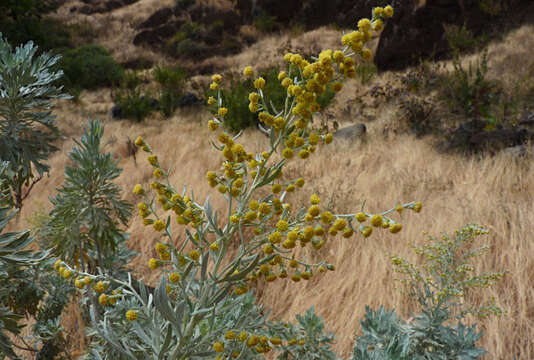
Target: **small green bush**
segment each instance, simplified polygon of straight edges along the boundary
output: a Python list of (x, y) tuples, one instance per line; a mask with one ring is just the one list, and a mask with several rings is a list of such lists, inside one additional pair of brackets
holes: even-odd
[(361, 62), (356, 68), (356, 75), (362, 84), (368, 84), (369, 82), (372, 78), (377, 72), (377, 68), (375, 64), (371, 63)]
[(121, 117), (134, 120), (138, 122), (142, 121), (155, 110), (154, 101), (148, 93), (143, 93), (139, 87), (142, 81), (135, 71), (126, 71), (121, 79), (120, 89), (117, 94), (116, 103), (120, 106)]
[[(230, 79), (230, 88), (221, 90), (223, 100), (228, 110), (228, 116), (224, 120), (224, 126), (232, 132), (237, 132), (251, 126), (257, 126), (258, 122), (257, 114), (250, 112), (248, 94), (255, 91), (252, 79), (241, 80), (239, 76), (238, 79)], [(279, 111), (283, 108), (287, 93), (287, 89), (283, 87), (278, 79), (279, 68), (272, 67), (259, 73), (266, 81), (264, 92), (270, 94), (269, 108), (275, 112)], [(325, 92), (318, 97), (317, 100), (323, 110), (332, 102), (335, 95), (331, 85), (328, 85)], [(216, 113), (216, 107), (214, 107), (212, 112)]]
[(177, 108), (180, 98), (183, 96), (185, 83), (188, 77), (187, 71), (179, 67), (170, 68), (165, 66), (159, 66), (154, 69), (153, 74), (154, 80), (160, 85), (159, 103), (159, 107), (162, 113), (167, 117), (171, 116)]
[(14, 47), (32, 40), (39, 47), (40, 51), (48, 51), (60, 48), (68, 48), (72, 46), (71, 36), (66, 26), (58, 20), (52, 19), (39, 19), (30, 17), (26, 17), (16, 21), (0, 21), (0, 32), (2, 32)]
[(443, 82), (445, 99), (447, 99), (451, 111), (456, 112), (461, 111), (467, 117), (477, 120), (482, 117), (488, 117), (490, 114), (491, 106), (495, 98), (496, 84), (486, 78), (488, 70), (487, 48), (482, 54), (481, 60), (474, 65), (470, 63), (468, 69), (464, 69), (460, 62), (458, 52), (456, 52), (453, 62), (454, 70), (449, 76), (445, 77)]
[(261, 15), (255, 18), (253, 22), (254, 27), (260, 31), (260, 32), (267, 33), (271, 33), (279, 30), (280, 28), (280, 24), (276, 21), (276, 17), (266, 14), (261, 14)]
[(478, 288), (487, 288), (492, 286), (504, 276), (504, 272), (477, 273), (471, 264), (472, 258), (480, 256), (491, 248), (487, 246), (473, 247), (474, 239), (489, 232), (475, 224), (468, 224), (451, 236), (445, 234), (437, 238), (432, 237), (422, 246), (414, 246), (414, 252), (424, 259), (421, 265), (414, 264), (398, 256), (392, 256), (394, 271), (402, 277), (397, 279), (403, 286), (403, 293), (419, 302), (421, 312), (415, 315), (411, 321), (405, 321), (397, 317), (394, 311), (386, 311), (382, 306), (376, 312), (366, 307), (366, 315), (361, 322), (362, 336), (356, 336), (353, 360), (390, 360), (427, 359), (431, 360), (450, 359), (475, 360), (487, 352), (475, 345), (482, 335), (476, 328), (476, 324), (468, 327), (462, 322), (466, 315), (470, 314), (482, 319), (492, 315), (500, 315), (504, 312), (492, 301), (479, 305), (470, 305), (465, 298), (466, 293)]
[(108, 51), (102, 47), (97, 45), (85, 45), (74, 49), (66, 51), (59, 63), (59, 67), (64, 71), (65, 76), (64, 85), (69, 88), (92, 89), (109, 86), (119, 83), (122, 77), (124, 70), (110, 55)]
[(189, 38), (185, 38), (187, 39), (182, 40), (175, 44), (173, 52), (178, 56), (183, 57), (191, 57), (189, 58), (197, 57), (205, 55), (208, 47), (205, 43), (201, 41), (197, 41)]

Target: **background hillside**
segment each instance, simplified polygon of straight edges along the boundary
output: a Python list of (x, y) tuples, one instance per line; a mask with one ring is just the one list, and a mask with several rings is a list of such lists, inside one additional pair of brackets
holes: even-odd
[[(255, 292), (274, 318), (291, 319), (313, 306), (336, 337), (335, 350), (348, 358), (366, 306), (395, 308), (402, 317), (409, 318), (416, 305), (397, 291), (389, 256), (397, 254), (413, 259), (411, 245), (423, 243), (426, 233), (437, 236), (444, 232), (451, 233), (472, 221), (486, 227), (491, 232), (480, 241), (493, 248), (477, 265), (481, 271), (506, 270), (506, 276), (494, 289), (466, 295), (466, 301), (477, 303), (492, 298), (508, 313), (478, 322), (484, 334), (479, 344), (489, 352), (484, 359), (531, 359), (534, 355), (534, 289), (531, 284), (534, 278), (534, 173), (530, 143), (534, 121), (534, 26), (528, 23), (534, 10), (530, 2), (483, 1), (484, 6), (462, 9), (454, 2), (422, 2), (399, 8), (396, 19), (373, 42), (378, 68), (370, 68), (362, 75), (349, 81), (317, 121), (336, 121), (342, 127), (364, 122), (367, 136), (351, 141), (340, 140), (321, 148), (306, 162), (291, 162), (286, 172), (309, 179), (304, 190), (291, 195), (305, 204), (313, 191), (341, 213), (359, 210), (364, 200), (369, 211), (385, 209), (398, 202), (421, 201), (424, 209), (418, 214), (406, 211), (399, 216), (404, 228), (397, 236), (381, 231), (371, 237), (336, 238), (323, 252), (329, 261), (336, 265), (336, 270), (292, 286), (282, 280), (258, 285)], [(179, 66), (190, 73), (183, 90), (203, 100), (211, 73), (235, 74), (248, 65), (261, 69), (283, 65), (282, 55), (289, 50), (314, 55), (324, 48), (339, 48), (341, 32), (355, 26), (350, 22), (384, 1), (334, 2), (336, 7), (320, 12), (327, 2), (297, 1), (294, 9), (284, 8), (284, 17), (277, 11), (280, 1), (258, 1), (258, 8), (252, 9), (247, 1), (206, 0), (188, 1), (161, 0), (63, 1), (45, 18), (65, 24), (70, 40), (51, 49), (67, 49), (86, 44), (101, 45), (124, 68), (136, 69), (144, 81), (140, 87), (149, 94), (157, 94), (151, 70), (157, 66)], [(202, 106), (183, 106), (168, 118), (155, 111), (142, 122), (110, 117), (120, 84), (92, 89), (77, 89), (76, 101), (60, 101), (56, 110), (58, 126), (65, 138), (58, 143), (60, 150), (50, 158), (51, 174), (36, 185), (23, 208), (17, 228), (28, 228), (36, 214), (50, 211), (50, 200), (63, 181), (66, 156), (89, 119), (102, 119), (106, 124), (105, 149), (120, 157), (120, 166), (124, 170), (118, 181), (126, 200), (136, 203), (131, 190), (136, 183), (147, 184), (153, 172), (140, 151), (134, 158), (127, 143), (140, 135), (150, 143), (164, 167), (172, 168), (170, 179), (177, 189), (189, 184), (201, 200), (213, 192), (205, 180), (206, 171), (219, 167), (219, 160), (209, 142), (212, 135), (205, 125), (212, 114)], [(448, 98), (455, 87), (451, 43), (459, 48), (458, 63), (465, 69), (480, 63), (487, 48), (487, 85), (475, 100), (489, 102), (484, 109), (466, 110)], [(154, 230), (143, 226), (140, 218), (135, 216), (126, 230), (131, 236), (127, 245), (139, 254), (129, 266), (153, 285), (160, 276), (146, 265), (155, 254)], [(66, 309), (62, 319), (71, 351), (84, 351), (83, 325), (74, 305)], [(262, 150), (269, 140), (254, 127), (249, 127), (241, 137), (246, 149)], [(426, 48), (409, 36), (444, 23), (440, 31), (429, 31)], [(465, 22), (448, 23), (444, 11), (465, 11)], [(211, 195), (215, 207), (222, 208), (224, 199)], [(405, 50), (420, 53), (408, 60)], [(472, 121), (480, 121), (481, 128), (471, 129)], [(424, 17), (429, 22), (422, 26), (418, 20)]]

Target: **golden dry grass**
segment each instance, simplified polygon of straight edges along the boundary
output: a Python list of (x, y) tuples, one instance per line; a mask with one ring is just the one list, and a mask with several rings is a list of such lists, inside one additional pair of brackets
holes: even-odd
[[(534, 224), (534, 172), (530, 159), (515, 160), (504, 154), (475, 160), (438, 153), (429, 140), (418, 140), (409, 135), (383, 136), (385, 129), (395, 124), (395, 107), (379, 108), (376, 121), (368, 123), (369, 139), (366, 143), (342, 143), (320, 148), (307, 162), (297, 161), (290, 163), (285, 173), (305, 177), (308, 181), (304, 189), (291, 196), (295, 203), (306, 203), (310, 193), (314, 192), (320, 195), (324, 203), (331, 199), (333, 208), (342, 213), (359, 209), (364, 200), (369, 211), (381, 211), (399, 202), (418, 200), (423, 203), (423, 210), (419, 215), (405, 210), (400, 219), (405, 227), (397, 236), (379, 230), (369, 238), (335, 239), (319, 254), (337, 266), (337, 271), (297, 284), (281, 281), (258, 288), (261, 302), (273, 310), (272, 316), (288, 320), (314, 306), (337, 339), (336, 350), (348, 357), (366, 305), (393, 307), (407, 319), (414, 307), (413, 302), (406, 300), (396, 291), (388, 255), (397, 253), (413, 260), (410, 244), (423, 242), (423, 230), (438, 236), (442, 231), (451, 232), (469, 222), (476, 222), (490, 229), (490, 235), (480, 240), (480, 244), (490, 244), (494, 249), (476, 264), (481, 271), (508, 270), (505, 278), (493, 289), (469, 296), (469, 300), (477, 302), (492, 296), (509, 313), (501, 318), (492, 318), (480, 324), (485, 333), (480, 344), (490, 352), (485, 359), (531, 359), (534, 353), (534, 312), (532, 279), (534, 275), (534, 244), (531, 237)], [(219, 156), (209, 145), (210, 134), (204, 125), (209, 114), (178, 114), (167, 120), (157, 119), (138, 124), (125, 121), (106, 121), (106, 150), (125, 155), (126, 139), (141, 135), (151, 144), (165, 166), (174, 167), (170, 180), (180, 190), (184, 184), (191, 184), (199, 200), (212, 193), (203, 176), (207, 170), (218, 168)], [(107, 118), (111, 103), (107, 90), (82, 95), (83, 106), (66, 102), (59, 104), (58, 115), (60, 129), (69, 137), (78, 136), (88, 118)], [(503, 43), (490, 45), (491, 66), (500, 67), (492, 74), (513, 77), (526, 61), (531, 69), (534, 59), (522, 56), (528, 49), (520, 44), (534, 42), (533, 28), (526, 27), (511, 33)], [(72, 141), (61, 143), (61, 151), (50, 158), (51, 176), (36, 185), (22, 212), (22, 218), (26, 219), (41, 208), (50, 209), (48, 198), (63, 181), (63, 171)], [(134, 218), (127, 230), (132, 235), (128, 245), (140, 254), (131, 264), (132, 269), (153, 283), (159, 275), (148, 270), (147, 260), (156, 254), (153, 249), (155, 233), (142, 225), (138, 218)], [(136, 165), (131, 157), (121, 158), (120, 165), (124, 170), (118, 182), (124, 190), (125, 198), (135, 203), (131, 190), (135, 183), (148, 183), (151, 176), (151, 168), (139, 152)], [(227, 60), (227, 66), (239, 68), (260, 59), (261, 47), (251, 47), (246, 53)], [(342, 106), (366, 89), (353, 82), (344, 87), (333, 113), (344, 114)], [(258, 150), (266, 145), (266, 139), (255, 131), (247, 131), (241, 140), (247, 149)], [(84, 335), (74, 329), (75, 318), (67, 313), (64, 318), (65, 325), (73, 338)], [(216, 208), (222, 208), (223, 200), (215, 194), (211, 199)], [(386, 81), (393, 73), (384, 73), (376, 81)], [(342, 121), (353, 121), (348, 115)], [(71, 348), (80, 349), (75, 342)]]

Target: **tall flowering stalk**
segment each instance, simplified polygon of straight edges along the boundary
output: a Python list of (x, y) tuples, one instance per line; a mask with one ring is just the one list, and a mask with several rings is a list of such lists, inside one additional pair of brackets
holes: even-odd
[[(97, 339), (93, 348), (94, 354), (110, 359), (119, 355), (133, 359), (169, 359), (230, 358), (251, 359), (268, 352), (274, 348), (292, 345), (267, 329), (265, 318), (258, 310), (244, 307), (243, 295), (248, 294), (253, 280), (270, 282), (286, 278), (296, 282), (307, 279), (335, 267), (323, 260), (309, 263), (304, 251), (297, 251), (297, 245), (312, 252), (321, 249), (333, 237), (339, 234), (348, 239), (358, 233), (367, 238), (374, 229), (386, 229), (396, 234), (403, 228), (390, 214), (407, 208), (419, 212), (421, 203), (410, 202), (379, 213), (369, 213), (363, 210), (347, 214), (337, 214), (323, 204), (317, 194), (310, 194), (310, 205), (299, 208), (290, 201), (291, 194), (304, 186), (306, 179), (298, 177), (282, 181), (283, 166), (297, 158), (306, 160), (321, 146), (332, 142), (333, 134), (321, 134), (312, 129), (313, 116), (321, 109), (316, 99), (330, 84), (336, 92), (341, 90), (344, 79), (355, 77), (357, 62), (371, 60), (372, 52), (364, 46), (371, 38), (372, 31), (382, 30), (384, 17), (393, 16), (393, 8), (374, 8), (372, 18), (358, 21), (358, 30), (342, 36), (342, 50), (324, 50), (315, 58), (306, 61), (301, 55), (289, 53), (284, 56), (288, 68), (277, 76), (288, 95), (280, 109), (270, 103), (265, 92), (265, 80), (259, 76), (253, 80), (256, 91), (249, 94), (249, 108), (258, 118), (269, 137), (269, 148), (259, 153), (249, 152), (238, 140), (240, 134), (233, 136), (223, 131), (219, 132), (212, 144), (222, 157), (220, 168), (207, 172), (206, 178), (210, 186), (217, 189), (227, 202), (227, 211), (220, 212), (213, 209), (208, 198), (202, 203), (185, 191), (179, 193), (169, 181), (168, 175), (150, 145), (139, 136), (134, 143), (149, 154), (148, 161), (154, 169), (150, 191), (138, 183), (132, 191), (145, 199), (137, 205), (143, 222), (162, 235), (155, 246), (159, 259), (150, 259), (148, 266), (164, 274), (154, 294), (148, 293), (144, 286), (99, 275), (84, 274), (68, 268), (67, 264), (59, 263), (58, 267), (75, 272), (81, 284), (94, 283), (93, 290), (101, 293), (99, 300), (105, 308), (103, 321), (94, 321), (92, 333)], [(209, 129), (216, 133), (228, 112), (221, 97), (222, 75), (215, 74), (209, 88), (217, 93), (207, 101), (217, 115), (208, 122)], [(180, 232), (185, 232), (186, 238), (176, 247), (173, 234), (176, 223)], [(254, 70), (246, 66), (243, 76), (254, 77)], [(267, 194), (259, 189), (271, 189)], [(92, 292), (85, 287), (82, 292)]]

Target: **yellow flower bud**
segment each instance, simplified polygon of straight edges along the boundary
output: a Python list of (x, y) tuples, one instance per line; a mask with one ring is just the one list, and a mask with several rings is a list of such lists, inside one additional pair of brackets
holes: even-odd
[(134, 321), (136, 320), (138, 316), (137, 315), (137, 311), (133, 310), (128, 310), (126, 313), (126, 319), (129, 321)]
[(243, 75), (247, 77), (252, 77), (253, 75), (253, 70), (251, 66), (246, 66), (243, 71)]

